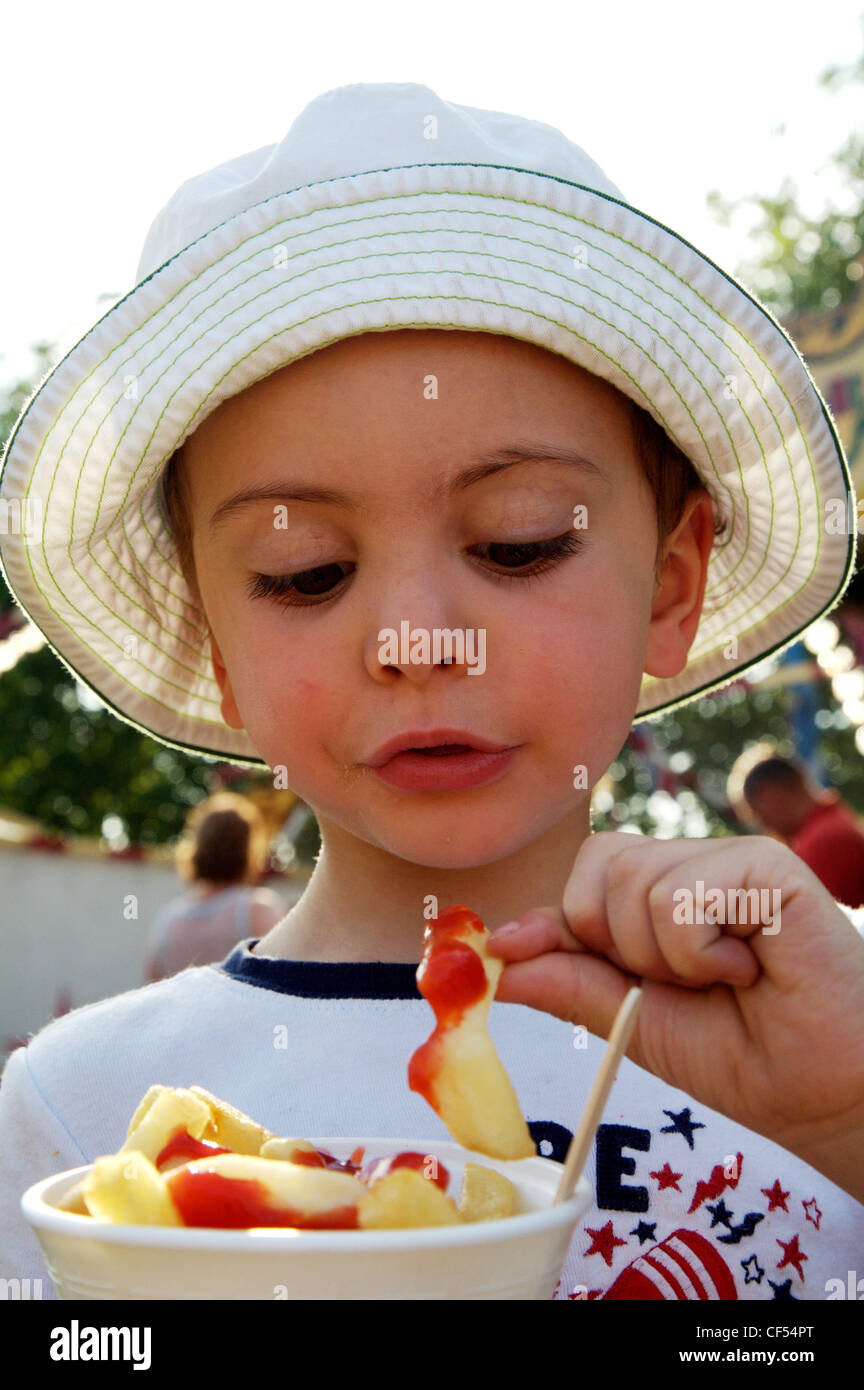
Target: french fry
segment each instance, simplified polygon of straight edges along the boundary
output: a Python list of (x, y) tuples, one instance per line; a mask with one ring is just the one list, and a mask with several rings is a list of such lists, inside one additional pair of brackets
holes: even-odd
[(148, 1111), (159, 1095), (169, 1092), (172, 1088), (159, 1084), (153, 1084), (149, 1088), (135, 1110), (127, 1130), (127, 1139), (140, 1124)]
[(395, 1169), (368, 1188), (358, 1202), (358, 1224), (365, 1229), (399, 1229), (460, 1224), (460, 1218), (455, 1205), (432, 1180), (425, 1178), (419, 1170), (402, 1167)]
[(470, 1222), (484, 1221), (503, 1218), (514, 1214), (517, 1193), (513, 1184), (502, 1174), (494, 1170), (468, 1162), (464, 1168), (462, 1186), (457, 1206), (461, 1219)]
[(417, 972), (418, 987), (436, 1012), (436, 1027), (430, 1038), (413, 1053), (408, 1066), (409, 1088), (423, 1095), (456, 1140), (466, 1148), (501, 1159), (520, 1159), (537, 1153), (513, 1087), (488, 1032), (488, 1014), (504, 964), (485, 950), (490, 933), (477, 915), (464, 906), (454, 906), (426, 925), (424, 954)]
[(258, 1155), (264, 1143), (276, 1137), (273, 1133), (230, 1104), (221, 1100), (199, 1085), (193, 1085), (189, 1090), (209, 1105), (212, 1116), (204, 1132), (197, 1137), (213, 1142), (238, 1154)]
[(259, 1157), (291, 1161), (296, 1153), (309, 1154), (317, 1154), (317, 1150), (309, 1141), (302, 1139), (275, 1137), (267, 1140), (261, 1147)]
[(178, 1226), (184, 1224), (166, 1189), (166, 1180), (147, 1156), (139, 1151), (127, 1150), (120, 1153), (97, 1158), (82, 1185), (82, 1197), (90, 1215), (105, 1222), (141, 1225)]
[[(357, 1204), (367, 1190), (358, 1179), (347, 1173), (251, 1155), (227, 1153), (188, 1163), (165, 1176), (166, 1188), (186, 1225), (246, 1227), (274, 1225), (344, 1228), (357, 1225)], [(232, 1180), (226, 1183), (212, 1184), (213, 1177)]]
[[(133, 1150), (144, 1154), (155, 1164), (161, 1152), (174, 1136), (184, 1130), (194, 1139), (201, 1139), (211, 1122), (211, 1110), (209, 1105), (192, 1091), (179, 1088), (159, 1087), (145, 1109), (146, 1096), (138, 1108), (121, 1149), (121, 1153)], [(138, 1123), (133, 1122), (140, 1116)]]

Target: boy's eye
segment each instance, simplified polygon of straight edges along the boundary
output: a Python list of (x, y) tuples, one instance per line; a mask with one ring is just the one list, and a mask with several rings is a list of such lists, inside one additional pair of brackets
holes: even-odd
[[(474, 547), (474, 551), (485, 551), (494, 564), (506, 571), (511, 571), (511, 577), (525, 579), (538, 575), (551, 568), (565, 555), (574, 554), (581, 549), (583, 542), (581, 537), (571, 530), (558, 537), (536, 542), (487, 542)], [(503, 579), (504, 575), (496, 575), (495, 579)]]
[(352, 564), (333, 563), (288, 575), (269, 576), (260, 574), (253, 577), (253, 582), (247, 587), (251, 598), (266, 598), (271, 597), (284, 604), (307, 605), (322, 601), (345, 576), (340, 571), (346, 568), (350, 569), (357, 568)]
[[(473, 552), (484, 552), (483, 557), (505, 573), (491, 574), (496, 581), (527, 580), (551, 568), (564, 556), (577, 553), (583, 545), (583, 539), (571, 530), (558, 537), (534, 542), (485, 542), (471, 548)], [(247, 588), (250, 598), (270, 598), (287, 606), (310, 606), (327, 601), (347, 574), (357, 567), (351, 562), (337, 562), (287, 575), (255, 575)], [(483, 569), (491, 573), (485, 564)]]

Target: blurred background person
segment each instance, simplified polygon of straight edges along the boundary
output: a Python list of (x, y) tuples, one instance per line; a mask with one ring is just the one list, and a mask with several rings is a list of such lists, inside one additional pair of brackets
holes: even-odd
[[(782, 840), (807, 864), (838, 901), (853, 908), (864, 905), (864, 823), (834, 790), (819, 787), (799, 760), (774, 754), (755, 761), (741, 781), (739, 767), (737, 774), (741, 798), (751, 813), (749, 819), (760, 829)], [(736, 779), (736, 769), (732, 769), (730, 784)]]
[(145, 970), (148, 984), (188, 967), (220, 961), (243, 939), (263, 937), (286, 914), (287, 905), (273, 889), (257, 885), (267, 860), (268, 838), (264, 817), (248, 798), (231, 792), (220, 792), (204, 799), (192, 810), (175, 851), (175, 865), (179, 874), (190, 881), (190, 886), (156, 912), (149, 934)]

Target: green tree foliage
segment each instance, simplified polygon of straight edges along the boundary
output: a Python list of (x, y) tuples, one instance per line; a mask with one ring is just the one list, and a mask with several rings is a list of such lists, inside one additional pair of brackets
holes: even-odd
[(172, 750), (143, 735), (102, 708), (94, 709), (80, 703), (78, 683), (47, 646), (24, 656), (0, 678), (0, 806), (37, 819), (46, 829), (61, 834), (102, 835), (106, 817), (118, 817), (117, 839), (154, 846), (180, 834), (188, 810), (210, 790), (211, 762)]

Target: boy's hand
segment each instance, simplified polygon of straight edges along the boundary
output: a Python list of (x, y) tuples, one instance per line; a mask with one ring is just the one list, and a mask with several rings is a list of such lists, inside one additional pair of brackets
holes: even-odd
[[(599, 832), (582, 844), (564, 892), (563, 908), (537, 908), (522, 915), (518, 929), (490, 939), (489, 951), (506, 961), (495, 999), (528, 1004), (607, 1038), (617, 1011), (635, 977), (644, 989), (639, 1018), (627, 1052), (633, 1061), (677, 1088), (792, 1151), (864, 1201), (864, 941), (811, 870), (785, 846), (765, 836), (657, 841), (622, 832)], [(710, 919), (711, 888), (723, 890), (718, 926), (683, 917), (686, 906), (700, 900), (699, 880)], [(757, 914), (755, 895), (733, 897), (741, 889), (759, 889), (765, 911)], [(730, 922), (734, 903), (744, 921)]]

